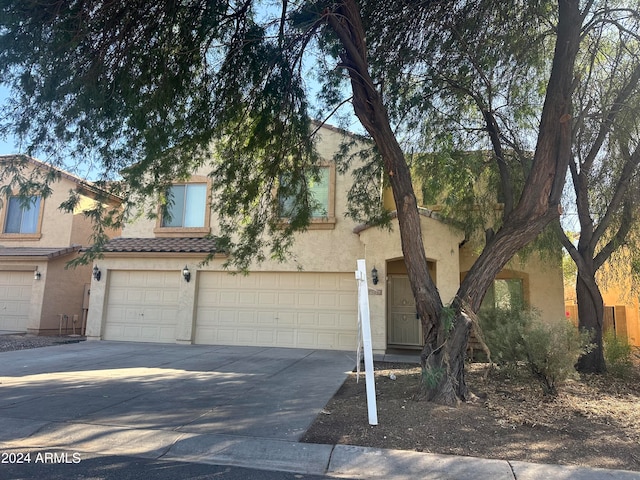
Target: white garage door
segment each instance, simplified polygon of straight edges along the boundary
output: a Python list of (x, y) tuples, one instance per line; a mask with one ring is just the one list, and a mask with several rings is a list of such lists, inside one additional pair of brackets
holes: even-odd
[(316, 273), (293, 273), (255, 272), (247, 276), (239, 275), (234, 276), (223, 272), (201, 272), (199, 278), (195, 343), (209, 344), (269, 346), (352, 350), (356, 345), (357, 319), (357, 288), (354, 274)]
[(167, 272), (159, 271), (110, 271), (105, 327), (103, 338), (109, 340), (172, 343), (176, 341), (176, 329), (180, 272), (174, 271)]
[(32, 271), (0, 271), (0, 330), (21, 331), (26, 331), (29, 315), (29, 311), (31, 296), (31, 289), (34, 275)]

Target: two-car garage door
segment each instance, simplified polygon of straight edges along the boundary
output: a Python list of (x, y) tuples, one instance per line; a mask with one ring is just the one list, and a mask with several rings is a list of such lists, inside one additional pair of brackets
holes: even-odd
[[(216, 272), (201, 271), (198, 275), (193, 333), (194, 343), (205, 344), (267, 346), (332, 349), (351, 349), (355, 347), (357, 328), (357, 289), (354, 275), (341, 273), (255, 272), (247, 276)], [(175, 342), (181, 277), (179, 272), (137, 271), (111, 271), (104, 335), (104, 339), (155, 342)], [(192, 308), (183, 302), (182, 308)]]
[(286, 347), (336, 349), (353, 349), (356, 343), (357, 321), (357, 292), (354, 274), (283, 272), (256, 272), (247, 276), (237, 275), (233, 276), (222, 272), (200, 272), (194, 343), (211, 344), (277, 346)]

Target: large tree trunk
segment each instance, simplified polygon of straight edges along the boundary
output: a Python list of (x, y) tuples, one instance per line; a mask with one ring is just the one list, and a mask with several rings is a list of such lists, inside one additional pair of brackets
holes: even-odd
[(531, 241), (554, 219), (558, 219), (564, 179), (571, 154), (571, 101), (574, 64), (579, 46), (582, 18), (577, 0), (559, 0), (559, 18), (553, 64), (542, 114), (537, 144), (532, 168), (516, 208), (505, 216), (502, 228), (489, 240), (483, 251), (463, 280), (453, 304), (456, 319), (444, 352), (440, 355), (451, 376), (442, 379), (431, 398), (449, 403), (453, 397), (449, 392), (453, 392), (458, 399), (465, 400), (469, 396), (464, 377), (464, 362), (466, 346), (475, 316), (486, 292), (498, 273), (517, 252)]
[(438, 291), (429, 274), (428, 265), (423, 242), (419, 211), (408, 165), (403, 152), (393, 132), (383, 101), (370, 76), (367, 60), (364, 31), (357, 4), (351, 0), (347, 0), (338, 6), (335, 12), (327, 17), (329, 24), (339, 38), (344, 48), (341, 58), (350, 75), (353, 94), (353, 105), (356, 116), (375, 141), (383, 159), (385, 170), (388, 176), (395, 200), (403, 255), (416, 304), (416, 309), (421, 319), (425, 340), (434, 342), (442, 308), (442, 303)]
[(369, 73), (364, 32), (357, 3), (353, 0), (344, 0), (331, 12), (326, 12), (326, 20), (342, 44), (341, 60), (350, 77), (353, 93), (354, 112), (374, 140), (382, 156), (396, 204), (403, 254), (423, 331), (425, 345), (421, 356), (425, 391), (428, 399), (447, 404), (455, 404), (469, 397), (464, 375), (464, 359), (473, 317), (494, 277), (518, 251), (537, 236), (547, 223), (558, 216), (558, 206), (571, 149), (571, 101), (573, 69), (578, 48), (582, 21), (577, 0), (560, 0), (556, 49), (540, 126), (540, 132), (532, 169), (517, 207), (506, 216), (504, 225), (490, 241), (462, 284), (452, 307), (453, 317), (442, 315), (443, 307), (439, 294), (429, 275), (421, 230), (420, 218), (409, 169), (402, 150), (394, 134), (380, 93), (374, 85)]

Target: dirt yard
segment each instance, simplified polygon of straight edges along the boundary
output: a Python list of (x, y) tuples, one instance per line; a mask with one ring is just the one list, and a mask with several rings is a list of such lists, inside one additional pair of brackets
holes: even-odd
[(494, 371), (485, 381), (486, 364), (468, 364), (467, 375), (469, 388), (479, 397), (477, 401), (452, 408), (414, 400), (420, 372), (417, 365), (376, 363), (375, 370), (379, 425), (370, 427), (367, 418), (366, 389), (363, 372), (357, 384), (356, 373), (352, 373), (305, 434), (303, 441), (313, 443), (346, 444), (521, 461), (640, 471), (640, 357), (636, 356), (636, 367), (631, 379), (621, 380), (605, 374), (576, 377), (560, 387), (556, 398), (545, 397), (539, 385), (526, 372), (512, 373)]

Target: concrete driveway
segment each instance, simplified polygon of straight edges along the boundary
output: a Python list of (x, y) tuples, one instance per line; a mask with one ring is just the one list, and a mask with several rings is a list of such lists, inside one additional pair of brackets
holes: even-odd
[(196, 458), (214, 453), (219, 457), (226, 451), (233, 451), (233, 455), (259, 456), (260, 450), (295, 449), (302, 462), (306, 461), (304, 444), (296, 443), (319, 412), (340, 386), (355, 364), (355, 355), (349, 352), (276, 348), (170, 345), (109, 342), (91, 342), (0, 353), (0, 423), (0, 446), (15, 448), (63, 448), (100, 453), (122, 453), (156, 457)]

